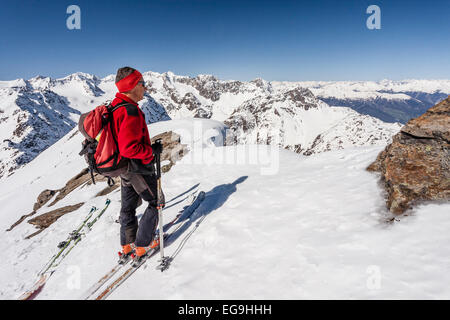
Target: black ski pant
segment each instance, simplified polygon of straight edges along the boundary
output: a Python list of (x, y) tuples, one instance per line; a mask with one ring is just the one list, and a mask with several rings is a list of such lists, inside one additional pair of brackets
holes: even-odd
[[(155, 175), (145, 175), (133, 173), (126, 173), (121, 175), (121, 194), (120, 229), (120, 239), (121, 245), (135, 243), (136, 246), (143, 247), (149, 246), (154, 237), (158, 222), (157, 197), (157, 180)], [(139, 222), (136, 216), (136, 210), (140, 197), (149, 204)]]

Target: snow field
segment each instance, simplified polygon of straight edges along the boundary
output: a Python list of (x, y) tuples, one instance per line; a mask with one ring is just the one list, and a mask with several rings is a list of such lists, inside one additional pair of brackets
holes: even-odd
[[(206, 197), (185, 229), (165, 250), (166, 255), (173, 255), (181, 247), (168, 270), (162, 273), (156, 270), (157, 260), (153, 258), (111, 295), (111, 299), (450, 299), (448, 267), (450, 262), (449, 203), (435, 203), (423, 204), (389, 223), (391, 216), (385, 209), (384, 196), (376, 175), (364, 170), (384, 147), (362, 147), (329, 152), (307, 157), (279, 149), (277, 174), (262, 175), (260, 165), (244, 161), (236, 164), (201, 163), (192, 162), (196, 152), (218, 150), (222, 152), (207, 152), (206, 160), (225, 155), (237, 155), (243, 146), (214, 147), (209, 135), (198, 149), (194, 148), (163, 177), (163, 186), (168, 202), (163, 221), (169, 222), (186, 205), (188, 196), (196, 191), (205, 190)], [(82, 221), (93, 204), (100, 209), (108, 196), (112, 201), (106, 213), (63, 262), (45, 286), (38, 299), (79, 299), (86, 289), (114, 265), (119, 248), (119, 225), (114, 222), (120, 209), (120, 190), (103, 197), (93, 197), (107, 185), (100, 183), (94, 186), (81, 187), (54, 206), (86, 202), (80, 209), (64, 216), (30, 241), (23, 238), (36, 230), (25, 221), (11, 231), (0, 233), (0, 248), (9, 261), (2, 264), (0, 298), (15, 299), (36, 280), (36, 274), (57, 250), (56, 245)], [(77, 155), (80, 141), (69, 134), (11, 177), (0, 183), (1, 204), (4, 212), (1, 226), (3, 231), (22, 215), (29, 212), (38, 194), (45, 188), (59, 188), (85, 166)], [(251, 151), (269, 154), (268, 146), (246, 146)], [(179, 128), (192, 131), (193, 125), (186, 122)], [(157, 128), (150, 126), (151, 135), (157, 134)], [(218, 128), (213, 122), (204, 128)], [(44, 206), (37, 214), (51, 210)], [(143, 213), (145, 204), (138, 209), (138, 215)]]

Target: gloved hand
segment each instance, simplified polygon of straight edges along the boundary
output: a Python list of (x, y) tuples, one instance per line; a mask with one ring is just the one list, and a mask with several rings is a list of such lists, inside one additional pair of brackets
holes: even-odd
[(159, 207), (164, 208), (165, 206), (165, 196), (161, 188), (159, 195), (159, 198), (160, 200), (158, 204)]
[(153, 154), (158, 155), (160, 155), (161, 154), (163, 150), (163, 146), (161, 142), (159, 140), (157, 141), (151, 145), (153, 153)]

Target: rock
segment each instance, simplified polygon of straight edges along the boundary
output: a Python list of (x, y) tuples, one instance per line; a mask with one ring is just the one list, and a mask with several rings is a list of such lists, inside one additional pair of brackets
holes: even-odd
[(37, 211), (32, 211), (31, 213), (24, 215), (17, 221), (12, 225), (11, 226), (10, 228), (6, 229), (6, 231), (10, 231), (18, 225), (24, 220), (29, 217), (35, 214), (36, 212)]
[[(58, 194), (55, 199), (49, 206), (52, 206), (64, 198), (70, 193), (77, 188), (83, 184), (87, 182), (87, 183), (91, 182), (90, 177), (90, 175), (87, 168), (78, 173), (75, 177), (74, 177), (69, 180), (64, 187), (58, 190)], [(84, 161), (81, 158), (80, 161)]]
[(98, 197), (106, 195), (119, 188), (120, 184), (120, 178), (118, 177), (114, 177), (116, 178), (112, 178), (114, 182), (115, 183), (111, 186), (108, 186), (101, 191), (96, 194), (95, 197)]
[(163, 145), (163, 151), (161, 155), (161, 163), (168, 160), (170, 164), (162, 165), (161, 170), (164, 173), (169, 171), (172, 166), (186, 154), (188, 150), (186, 145), (180, 143), (181, 140), (179, 135), (171, 131), (165, 132), (157, 135), (150, 139), (153, 143), (160, 138)]
[[(29, 220), (28, 223), (35, 225), (37, 227), (42, 230), (48, 227), (52, 224), (62, 216), (68, 213), (78, 210), (84, 203), (82, 203), (84, 202), (73, 205), (66, 206), (40, 215), (34, 218)], [(27, 237), (27, 239), (31, 238), (32, 236), (36, 235), (41, 231), (39, 231)]]
[(380, 172), (388, 195), (387, 204), (388, 209), (393, 213), (400, 214), (411, 208), (415, 203), (428, 200), (450, 200), (450, 95), (419, 117), (411, 120), (393, 138), (393, 142), (380, 153), (377, 158), (366, 170)]
[(47, 189), (43, 191), (42, 191), (38, 197), (37, 200), (38, 201), (34, 204), (33, 211), (36, 211), (46, 204), (58, 191), (59, 190), (51, 190)]
[[(56, 195), (55, 199), (52, 203), (47, 206), (51, 207), (61, 200), (67, 195), (74, 190), (83, 184), (87, 183), (91, 183), (90, 176), (88, 169), (84, 169), (74, 177), (69, 180), (63, 188), (56, 190), (52, 190), (46, 189), (40, 193), (38, 197), (36, 202), (33, 207), (33, 211), (31, 213), (24, 215), (17, 221), (8, 229), (5, 231), (10, 231), (22, 222), (27, 218), (34, 215), (39, 209), (45, 205)], [(98, 180), (106, 180), (104, 177), (98, 176)], [(29, 238), (37, 234), (37, 233), (27, 237)], [(53, 222), (57, 220), (55, 219)]]

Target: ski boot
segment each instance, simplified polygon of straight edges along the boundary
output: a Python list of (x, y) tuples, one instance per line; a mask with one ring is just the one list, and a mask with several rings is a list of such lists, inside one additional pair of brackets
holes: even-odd
[(131, 265), (134, 267), (138, 267), (145, 259), (145, 258), (149, 252), (158, 247), (160, 243), (159, 239), (154, 239), (148, 247), (135, 247), (135, 253), (137, 254), (132, 254), (132, 256), (133, 260)]
[(118, 264), (124, 264), (128, 262), (134, 255), (134, 244), (128, 244), (123, 246), (122, 247), (122, 251), (120, 252), (118, 252), (119, 258)]

